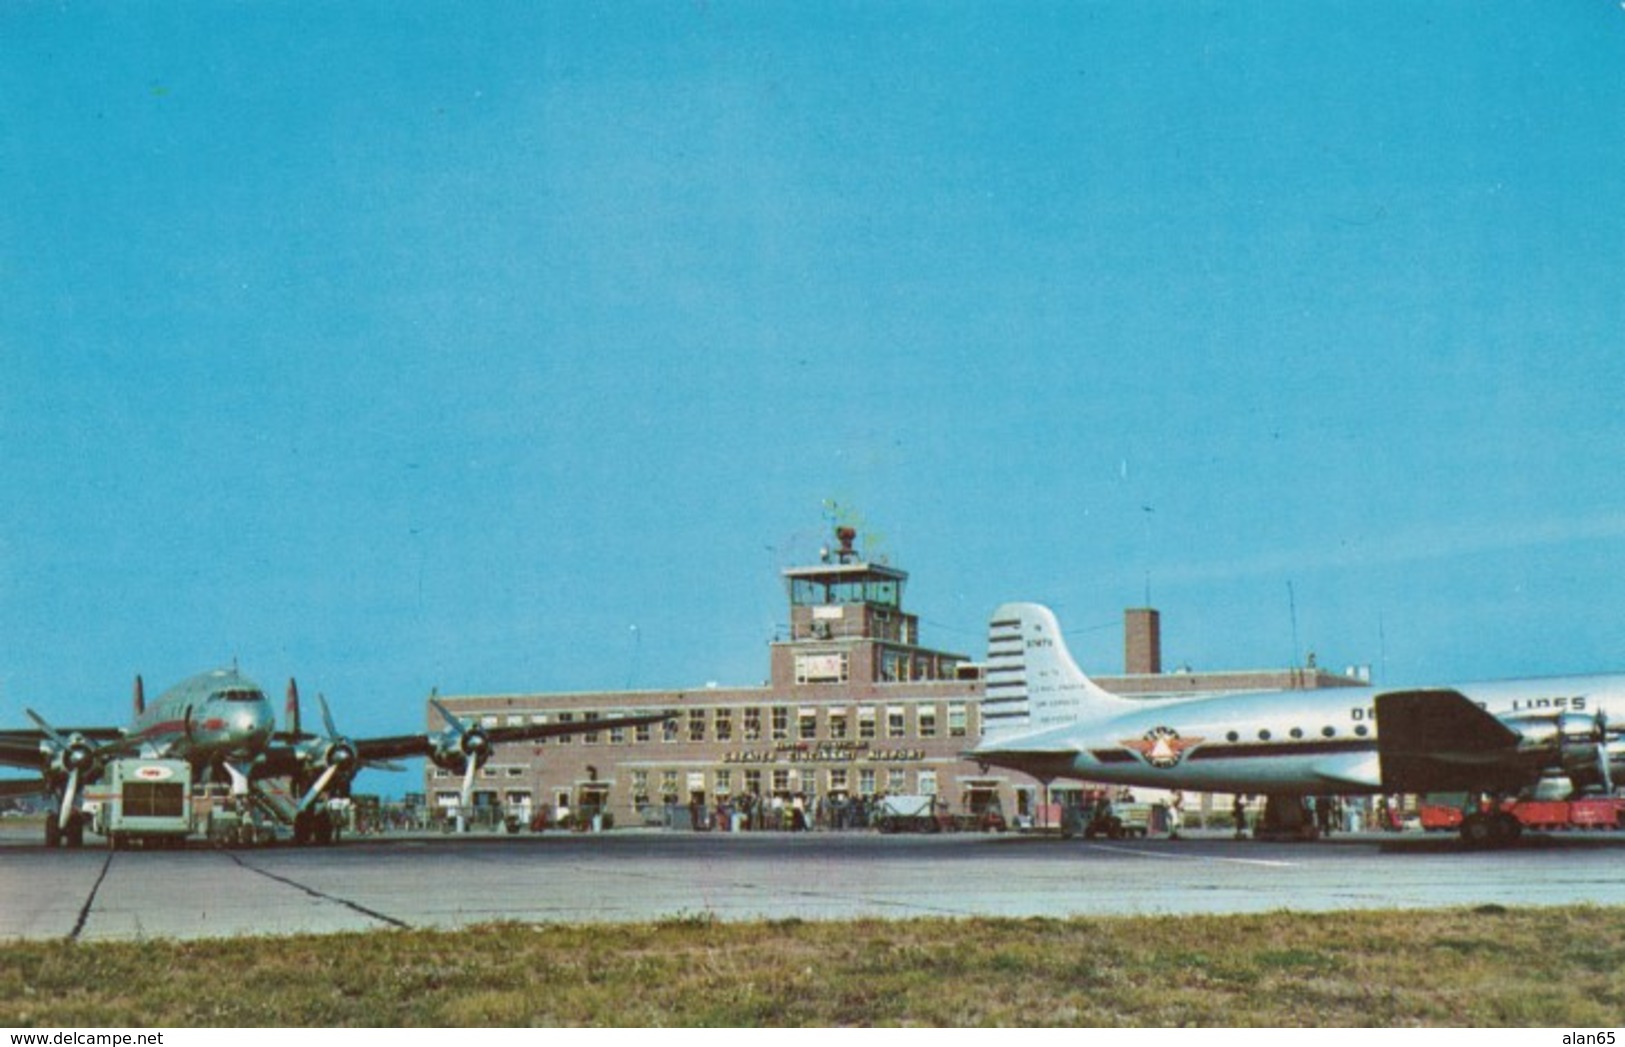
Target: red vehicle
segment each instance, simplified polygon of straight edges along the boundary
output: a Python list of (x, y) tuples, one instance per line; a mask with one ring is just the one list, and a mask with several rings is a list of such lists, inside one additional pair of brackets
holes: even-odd
[[(1541, 831), (1578, 829), (1595, 830), (1612, 830), (1620, 828), (1625, 819), (1625, 799), (1609, 797), (1596, 797), (1567, 801), (1509, 800), (1502, 802), (1501, 809), (1513, 815), (1524, 828)], [(1425, 831), (1457, 831), (1463, 820), (1464, 797), (1440, 796), (1430, 797), (1433, 802), (1424, 802), (1419, 809), (1421, 825)]]

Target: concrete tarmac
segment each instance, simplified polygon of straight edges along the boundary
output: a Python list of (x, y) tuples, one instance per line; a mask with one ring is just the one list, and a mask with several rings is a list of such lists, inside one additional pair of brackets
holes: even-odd
[(1179, 840), (1089, 841), (1017, 835), (882, 836), (868, 833), (728, 834), (619, 830), (599, 835), (572, 834), (393, 837), (352, 840), (327, 848), (272, 847), (223, 851), (199, 843), (184, 851), (49, 850), (10, 831), (0, 834), (0, 939), (127, 940), (336, 932), (396, 927), (453, 928), (488, 922), (621, 922), (704, 917), (725, 920), (1232, 913), (1496, 905), (1625, 904), (1625, 834), (1531, 835), (1509, 850), (1465, 852), (1452, 836), (1369, 834), (1305, 844), (1272, 844), (1202, 833)]

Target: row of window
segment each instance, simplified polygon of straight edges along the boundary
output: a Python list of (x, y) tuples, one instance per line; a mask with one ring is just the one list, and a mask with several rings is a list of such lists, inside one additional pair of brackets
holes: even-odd
[[(1336, 738), (1338, 732), (1335, 727), (1328, 725), (1322, 728), (1320, 732), (1321, 736), (1328, 739)], [(1364, 738), (1368, 736), (1370, 732), (1368, 727), (1362, 723), (1354, 727), (1353, 732), (1357, 737)], [(1299, 740), (1305, 738), (1305, 731), (1300, 727), (1294, 727), (1288, 732), (1290, 739)], [(1273, 736), (1269, 729), (1259, 729), (1256, 738), (1260, 741), (1270, 741)], [(1226, 741), (1234, 743), (1240, 741), (1241, 736), (1239, 732), (1231, 731), (1226, 734)]]
[[(781, 705), (695, 709), (658, 725), (661, 742), (680, 742), (845, 741), (849, 740), (967, 738), (971, 720), (967, 702), (949, 702), (944, 713), (938, 704), (892, 705), (861, 705), (850, 708)], [(587, 730), (577, 735), (535, 740), (536, 744), (602, 744), (646, 743), (652, 741), (657, 727), (645, 723), (632, 728), (616, 727), (603, 731)], [(521, 726), (527, 723), (589, 724), (602, 716), (598, 712), (550, 714), (488, 714), (478, 718), (484, 727)]]
[[(880, 792), (937, 795), (939, 773), (934, 769), (878, 768), (870, 767), (849, 768), (775, 767), (766, 769), (721, 768), (689, 771), (665, 770), (658, 772), (659, 797), (665, 802), (687, 802), (695, 792), (721, 799), (735, 794), (785, 794), (834, 795), (839, 794), (874, 795)], [(644, 769), (630, 769), (632, 794), (648, 803), (654, 772)], [(528, 769), (520, 765), (481, 767), (480, 778), (524, 778)], [(451, 772), (436, 767), (434, 777), (443, 779), (459, 777)]]
[(662, 770), (657, 780), (652, 771), (637, 769), (631, 771), (630, 789), (635, 803), (646, 804), (656, 800), (666, 803), (686, 803), (699, 796), (720, 800), (736, 795), (874, 796), (880, 793), (936, 795), (938, 791), (938, 772), (932, 769), (874, 768), (791, 768), (761, 769), (722, 768), (706, 771)]

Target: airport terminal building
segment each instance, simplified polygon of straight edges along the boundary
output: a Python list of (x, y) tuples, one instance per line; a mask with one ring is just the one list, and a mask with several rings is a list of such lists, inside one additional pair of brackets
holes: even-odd
[[(814, 564), (783, 570), (789, 601), (790, 637), (770, 643), (768, 682), (763, 686), (661, 690), (444, 696), (440, 699), (457, 717), (490, 726), (591, 721), (607, 717), (670, 710), (668, 722), (499, 746), (477, 777), (472, 800), (478, 820), (512, 815), (524, 822), (553, 824), (561, 813), (608, 816), (614, 825), (731, 823), (749, 814), (752, 827), (781, 827), (794, 817), (810, 826), (855, 827), (881, 795), (933, 796), (938, 810), (967, 825), (1044, 820), (1039, 804), (1066, 800), (1065, 791), (1085, 789), (1083, 782), (1055, 782), (1047, 796), (1039, 782), (1015, 771), (984, 768), (960, 755), (981, 739), (982, 665), (970, 656), (922, 645), (917, 616), (904, 608), (905, 570), (860, 556), (849, 529), (839, 530), (839, 546)], [(1095, 680), (1116, 693), (1150, 697), (1354, 685), (1362, 681), (1312, 668), (1219, 673), (1162, 672), (1159, 612), (1141, 607), (1125, 613), (1125, 673)], [(461, 777), (426, 763), (425, 795), (434, 812), (452, 812), (460, 801)], [(430, 729), (444, 726), (430, 707)]]

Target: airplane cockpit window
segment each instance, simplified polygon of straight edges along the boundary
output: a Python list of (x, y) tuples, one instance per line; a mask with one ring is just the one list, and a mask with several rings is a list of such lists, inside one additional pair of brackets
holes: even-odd
[(264, 694), (258, 690), (248, 689), (233, 689), (215, 693), (212, 697), (233, 702), (249, 702), (264, 701)]

